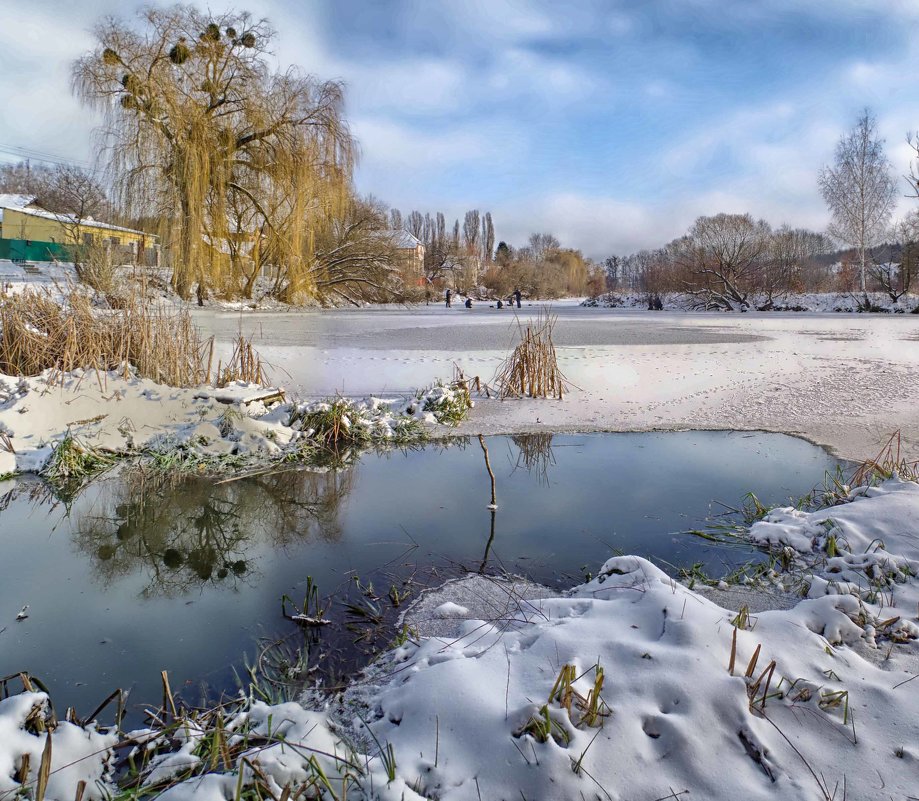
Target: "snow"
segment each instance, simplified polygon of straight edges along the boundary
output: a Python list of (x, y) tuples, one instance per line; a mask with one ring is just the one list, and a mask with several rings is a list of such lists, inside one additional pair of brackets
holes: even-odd
[(21, 211), (25, 209), (33, 203), (36, 199), (34, 196), (15, 193), (0, 193), (0, 224), (3, 220), (3, 213), (4, 209), (9, 209)]
[[(77, 784), (83, 780), (86, 784), (85, 799), (93, 800), (108, 797), (102, 787), (110, 778), (111, 750), (118, 738), (112, 733), (101, 732), (90, 726), (83, 728), (61, 720), (51, 732), (51, 763), (46, 795), (47, 799), (73, 800)], [(0, 701), (0, 797), (15, 794), (20, 785), (14, 778), (21, 766), (24, 754), (29, 756), (29, 782), (37, 782), (47, 735), (33, 730), (30, 721), (37, 716), (46, 721), (50, 718), (49, 699), (44, 693), (23, 692)]]
[[(919, 315), (802, 314), (787, 312), (724, 314), (588, 308), (562, 304), (552, 308), (559, 315), (554, 338), (561, 368), (576, 387), (564, 400), (490, 400), (482, 397), (456, 434), (710, 429), (770, 431), (800, 435), (843, 457), (860, 460), (874, 455), (893, 430), (901, 428), (905, 451), (919, 450), (919, 384), (912, 379), (919, 368)], [(403, 394), (451, 373), (455, 363), (468, 375), (490, 381), (518, 336), (517, 321), (526, 322), (540, 307), (505, 312), (485, 307), (462, 311), (433, 306), (410, 309), (383, 309), (234, 314), (193, 311), (196, 322), (228, 347), (240, 330), (255, 337), (254, 345), (284, 381), (287, 390), (300, 397), (327, 397), (338, 392), (350, 396)]]
[(38, 262), (25, 265), (6, 259), (0, 259), (0, 294), (19, 294), (28, 289), (41, 292), (50, 292), (53, 297), (59, 297), (66, 286), (77, 281), (76, 272), (72, 263), (50, 262)]
[[(770, 577), (776, 603), (748, 603), (736, 588), (690, 590), (638, 556), (612, 557), (593, 580), (564, 595), (474, 576), (427, 595), (404, 618), (412, 637), (383, 657), (330, 708), (256, 704), (228, 725), (284, 734), (284, 741), (248, 751), (279, 797), (285, 782), (314, 777), (313, 757), (334, 784), (355, 764), (350, 798), (412, 799), (543, 798), (710, 798), (715, 799), (910, 798), (919, 786), (919, 485), (894, 478), (877, 487), (853, 489), (842, 504), (823, 510), (774, 509), (750, 528), (749, 539), (774, 550), (790, 568)], [(872, 455), (891, 428), (902, 427), (906, 449), (919, 443), (915, 370), (919, 363), (919, 319), (911, 316), (865, 317), (771, 314), (723, 316), (567, 308), (558, 327), (561, 367), (580, 388), (564, 401), (480, 402), (460, 432), (670, 427), (757, 428), (799, 433), (853, 457)], [(13, 449), (0, 448), (0, 473), (41, 469), (67, 431), (87, 446), (119, 453), (179, 449), (205, 456), (273, 456), (307, 436), (302, 423), (311, 412), (329, 409), (329, 401), (273, 401), (242, 385), (223, 392), (170, 388), (130, 375), (77, 371), (22, 379), (0, 375), (0, 425)], [(357, 375), (372, 396), (363, 402), (344, 398), (347, 426), (365, 425), (382, 439), (393, 435), (402, 419), (437, 420), (429, 405), (452, 401), (455, 391), (441, 385), (419, 395), (394, 393), (392, 380), (426, 384), (456, 360), (467, 374), (489, 378), (515, 318), (484, 309), (460, 313), (367, 312), (350, 315), (279, 314), (265, 326), (270, 358), (289, 371), (288, 391), (307, 385), (317, 393), (341, 375)], [(62, 723), (53, 735), (55, 767), (47, 799), (71, 799), (77, 780), (87, 780), (87, 793), (105, 792), (111, 735)], [(24, 752), (36, 771), (44, 741), (23, 729), (30, 710), (47, 700), (38, 692), (0, 700), (0, 791), (16, 788), (14, 774)], [(167, 799), (228, 799), (253, 776), (240, 758), (234, 771), (186, 781), (165, 792)], [(148, 784), (194, 762), (198, 732), (193, 731), (153, 765)], [(570, 709), (549, 695), (564, 665), (575, 666)], [(595, 719), (587, 714), (599, 666), (604, 675)], [(396, 779), (387, 778), (379, 749), (392, 745)], [(737, 622), (741, 605), (752, 609), (748, 626)], [(549, 737), (538, 736), (548, 715)], [(736, 631), (735, 665), (728, 670)]]
[(82, 226), (121, 232), (140, 234), (149, 237), (155, 241), (156, 237), (138, 230), (98, 221), (90, 217), (80, 217), (74, 214), (64, 214), (47, 211), (43, 209), (24, 206), (7, 205), (6, 207), (27, 215), (61, 222), (65, 224), (78, 224)]
[[(821, 293), (790, 293), (770, 299), (766, 295), (753, 293), (748, 296), (748, 307), (735, 309), (735, 311), (748, 311), (752, 309), (762, 309), (769, 312), (777, 311), (821, 313), (849, 313), (861, 311), (864, 296), (860, 293), (825, 292)], [(582, 306), (594, 308), (624, 308), (647, 309), (649, 293), (611, 293), (583, 300)], [(908, 313), (919, 307), (919, 296), (911, 293), (903, 296), (895, 303), (888, 294), (880, 292), (866, 293), (873, 307), (885, 313)], [(694, 309), (699, 300), (688, 294), (676, 292), (666, 292), (655, 295), (661, 299), (663, 309), (674, 310)]]
[[(47, 466), (57, 444), (70, 435), (80, 447), (126, 456), (143, 452), (166, 453), (180, 451), (202, 458), (236, 456), (258, 458), (274, 458), (316, 433), (302, 430), (304, 415), (331, 407), (327, 402), (282, 402), (283, 390), (238, 383), (221, 389), (205, 388), (177, 389), (135, 376), (134, 372), (81, 370), (63, 373), (50, 370), (30, 379), (0, 375), (0, 434), (0, 474), (40, 472)], [(372, 441), (383, 442), (404, 435), (407, 424), (415, 420), (437, 426), (442, 409), (461, 398), (460, 390), (439, 383), (410, 397), (370, 398), (364, 401), (334, 400), (348, 409), (351, 424), (366, 428)]]
[[(905, 798), (915, 793), (919, 771), (919, 695), (901, 684), (917, 674), (916, 575), (900, 570), (884, 600), (853, 595), (855, 584), (837, 586), (837, 593), (800, 600), (793, 608), (756, 613), (748, 630), (738, 629), (734, 675), (728, 671), (736, 610), (727, 610), (683, 586), (643, 559), (629, 556), (609, 559), (595, 580), (574, 589), (569, 596), (519, 602), (515, 613), (490, 621), (468, 621), (460, 636), (432, 637), (400, 648), (347, 693), (340, 720), (362, 708), (376, 739), (393, 744), (401, 776), (418, 777), (426, 795), (442, 799), (493, 798), (663, 798), (674, 792), (710, 799), (810, 799), (822, 797), (819, 784), (840, 798), (844, 782), (848, 798)], [(891, 481), (842, 506), (790, 520), (788, 512), (778, 512), (788, 540), (803, 545), (806, 532), (831, 517), (851, 539), (844, 556), (851, 568), (866, 546), (881, 537), (887, 546), (874, 562), (888, 571), (914, 562), (919, 514), (919, 486)], [(584, 714), (573, 704), (570, 714), (556, 701), (548, 702), (548, 713), (565, 733), (544, 743), (521, 731), (546, 702), (564, 664), (575, 665), (576, 689), (585, 699), (593, 687), (596, 663), (605, 671), (601, 696), (611, 710), (598, 728), (579, 722)], [(764, 676), (757, 690), (750, 687), (776, 660), (767, 694)], [(749, 679), (743, 675), (758, 646), (760, 655)], [(763, 523), (752, 527), (755, 539), (766, 536)], [(350, 725), (359, 733), (364, 726), (354, 717)], [(832, 561), (820, 570), (835, 571)]]
[(468, 615), (468, 610), (464, 607), (452, 602), (445, 602), (437, 607), (434, 611), (435, 616), (442, 618), (453, 618)]
[[(775, 584), (801, 582), (803, 595), (791, 608), (754, 612), (747, 620), (676, 581), (644, 559), (628, 555), (610, 558), (593, 580), (563, 595), (527, 591), (513, 583), (473, 576), (423, 596), (424, 617), (457, 616), (455, 631), (408, 640), (376, 661), (337, 701), (309, 709), (296, 702), (270, 706), (258, 702), (226, 723), (229, 731), (274, 732), (274, 742), (245, 751), (232, 771), (186, 780), (161, 795), (170, 801), (228, 799), (253, 778), (243, 758), (256, 765), (277, 797), (287, 782), (304, 783), (314, 776), (313, 757), (337, 789), (346, 771), (352, 776), (349, 799), (571, 798), (617, 799), (678, 797), (783, 801), (822, 798), (907, 799), (915, 795), (919, 770), (919, 695), (909, 683), (919, 675), (917, 604), (919, 597), (919, 486), (893, 478), (877, 487), (854, 489), (840, 506), (804, 513), (778, 508), (750, 528), (752, 540), (794, 549), (798, 560)], [(26, 710), (41, 694), (24, 694), (0, 703), (0, 781), (13, 788), (11, 773), (23, 748), (42, 745), (18, 733)], [(148, 784), (193, 761), (200, 732), (190, 731), (151, 767)], [(103, 776), (106, 753), (78, 761), (71, 776)], [(388, 779), (381, 755), (391, 749), (395, 759), (394, 780)], [(555, 686), (566, 665), (572, 666), (570, 692)], [(62, 778), (49, 798), (70, 798)], [(485, 619), (466, 618), (472, 608), (485, 613)]]

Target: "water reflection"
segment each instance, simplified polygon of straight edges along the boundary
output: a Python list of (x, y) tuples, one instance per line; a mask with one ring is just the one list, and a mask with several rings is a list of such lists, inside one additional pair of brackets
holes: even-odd
[[(242, 655), (283, 686), (320, 680), (331, 686), (395, 637), (391, 624), (420, 590), (466, 570), (515, 573), (552, 586), (569, 587), (617, 551), (642, 555), (663, 564), (690, 565), (700, 561), (708, 574), (726, 573), (755, 556), (749, 549), (724, 546), (681, 534), (712, 514), (714, 500), (735, 503), (753, 488), (764, 503), (778, 503), (807, 492), (836, 461), (807, 442), (777, 435), (717, 432), (533, 436), (487, 438), (500, 508), (488, 510), (491, 487), (481, 448), (463, 440), (416, 451), (366, 454), (358, 465), (332, 465), (327, 471), (291, 469), (220, 482), (193, 475), (171, 480), (161, 474), (121, 471), (91, 484), (65, 503), (39, 481), (19, 481), (14, 491), (0, 498), (0, 675), (28, 669), (46, 682), (58, 703), (89, 711), (116, 687), (131, 688), (137, 705), (159, 697), (161, 669), (191, 694), (205, 682), (214, 692), (235, 687), (234, 668), (243, 673)], [(330, 606), (331, 625), (305, 633), (282, 617), (281, 596), (303, 599), (311, 577)], [(15, 612), (30, 603), (29, 618), (15, 623)]]
[(549, 469), (556, 464), (554, 453), (552, 447), (553, 433), (536, 433), (511, 436), (512, 441), (518, 449), (515, 468), (524, 470), (536, 478), (540, 485), (549, 487)]
[(266, 542), (275, 548), (316, 538), (327, 542), (339, 540), (343, 532), (338, 518), (342, 501), (352, 487), (353, 468), (320, 472), (300, 470), (277, 471), (239, 481), (216, 482), (199, 476), (171, 476), (143, 470), (129, 471), (110, 484), (90, 508), (75, 515), (73, 539), (77, 550), (92, 561), (94, 574), (104, 587), (127, 575), (142, 571), (148, 580), (140, 595), (174, 597), (210, 583), (234, 587), (252, 582), (258, 575), (257, 561), (252, 556), (253, 548)]

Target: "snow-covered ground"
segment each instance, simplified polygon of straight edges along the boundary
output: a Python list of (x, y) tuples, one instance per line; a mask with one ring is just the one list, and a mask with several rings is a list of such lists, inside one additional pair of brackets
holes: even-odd
[[(481, 401), (459, 430), (468, 433), (669, 429), (684, 428), (764, 430), (800, 434), (846, 458), (861, 459), (874, 454), (893, 429), (901, 429), (907, 449), (919, 450), (919, 384), (913, 378), (919, 365), (919, 315), (884, 315), (765, 313), (723, 314), (582, 308), (572, 302), (553, 305), (559, 317), (555, 336), (561, 367), (576, 387), (564, 401)], [(359, 396), (409, 390), (449, 375), (455, 362), (468, 374), (490, 379), (516, 339), (518, 318), (525, 322), (539, 307), (526, 305), (518, 312), (479, 305), (470, 310), (436, 306), (407, 309), (230, 314), (211, 311), (194, 312), (197, 323), (226, 343), (240, 330), (254, 335), (256, 347), (275, 368), (275, 376), (298, 395), (326, 396), (336, 391)]]
[[(790, 311), (800, 313), (854, 313), (863, 311), (864, 296), (859, 293), (824, 292), (820, 293), (791, 293), (770, 297), (763, 294), (752, 294), (748, 296), (746, 309), (765, 309), (771, 311)], [(595, 308), (625, 308), (648, 309), (649, 293), (630, 292), (626, 293), (607, 293), (598, 297), (584, 299), (583, 305)], [(873, 310), (882, 313), (913, 313), (919, 306), (919, 297), (914, 294), (903, 295), (895, 303), (888, 293), (872, 292), (867, 295)], [(685, 293), (667, 292), (654, 295), (665, 310), (688, 310), (697, 307), (701, 300)], [(712, 312), (721, 313), (725, 309), (711, 309)], [(741, 304), (735, 304), (738, 310), (744, 310)]]
[[(312, 439), (318, 432), (310, 424), (312, 413), (328, 411), (328, 402), (286, 400), (278, 389), (238, 383), (219, 389), (208, 387), (181, 389), (165, 386), (129, 373), (78, 370), (63, 374), (49, 369), (37, 377), (19, 378), (0, 374), (0, 475), (43, 471), (52, 463), (56, 447), (68, 437), (82, 450), (125, 456), (148, 453), (172, 454), (183, 453), (198, 459), (217, 459), (230, 456), (258, 459), (273, 458)], [(344, 411), (343, 426), (363, 429), (365, 443), (391, 441), (408, 435), (407, 426), (419, 421), (435, 427), (441, 420), (441, 410), (449, 411), (464, 395), (458, 390), (437, 382), (429, 388), (401, 397), (334, 400)]]
[[(596, 579), (563, 597), (520, 599), (508, 585), (504, 607), (484, 623), (453, 602), (463, 594), (448, 590), (435, 612), (464, 620), (459, 635), (437, 636), (403, 646), (348, 693), (337, 718), (362, 731), (354, 710), (362, 710), (376, 741), (390, 744), (401, 761), (398, 774), (428, 797), (443, 799), (510, 798), (718, 799), (911, 798), (919, 786), (919, 696), (908, 684), (919, 672), (917, 609), (919, 598), (919, 485), (892, 481), (843, 506), (807, 514), (785, 508), (752, 527), (752, 539), (790, 545), (806, 568), (784, 579), (807, 595), (791, 609), (762, 612), (743, 619), (677, 582), (643, 559), (627, 556), (610, 558)], [(570, 698), (552, 691), (566, 664), (577, 678)], [(590, 705), (599, 669), (603, 670), (598, 702)]]
[[(791, 608), (758, 612), (722, 608), (636, 556), (611, 557), (595, 579), (560, 597), (526, 585), (474, 577), (426, 595), (405, 622), (450, 625), (420, 639), (407, 627), (407, 637), (339, 698), (312, 712), (292, 703), (270, 707), (260, 703), (226, 721), (225, 735), (231, 748), (246, 735), (257, 744), (233, 758), (234, 765), (173, 786), (162, 798), (227, 801), (257, 779), (278, 798), (285, 784), (310, 782), (331, 789), (322, 798), (345, 798), (343, 776), (349, 775), (346, 798), (359, 799), (663, 799), (913, 799), (919, 784), (919, 662), (917, 608), (919, 601), (919, 485), (894, 479), (872, 489), (858, 488), (839, 506), (808, 513), (779, 508), (751, 527), (749, 537), (777, 548), (787, 569), (766, 576), (766, 582), (799, 598)], [(51, 799), (69, 799), (79, 777), (90, 781), (90, 798), (111, 789), (106, 764), (111, 737), (64, 724), (53, 734)], [(0, 792), (18, 788), (12, 773), (28, 752), (35, 777), (44, 737), (28, 731), (28, 712), (45, 698), (33, 692), (0, 702)], [(150, 784), (190, 766), (208, 770), (201, 746), (208, 734), (186, 724), (173, 732), (173, 751), (156, 756), (146, 775)], [(135, 731), (132, 738), (153, 747), (155, 734)]]

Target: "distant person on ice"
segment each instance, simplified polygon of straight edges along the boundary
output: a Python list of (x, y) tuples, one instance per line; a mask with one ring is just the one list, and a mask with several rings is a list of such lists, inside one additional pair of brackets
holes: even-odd
[(448, 288), (446, 291), (446, 308), (450, 308), (452, 304), (452, 291)]
[(502, 309), (504, 304), (503, 305), (503, 301), (500, 299), (498, 299), (497, 303), (497, 307), (498, 309)]
[(467, 298), (465, 302), (465, 308), (470, 309), (472, 308), (472, 299), (468, 297)]
[(513, 295), (516, 302), (517, 309), (521, 308), (521, 292), (518, 287), (514, 291)]

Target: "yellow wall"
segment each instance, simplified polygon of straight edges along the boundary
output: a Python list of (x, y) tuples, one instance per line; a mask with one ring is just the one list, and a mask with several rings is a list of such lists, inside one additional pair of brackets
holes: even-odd
[(148, 234), (110, 230), (84, 221), (76, 232), (73, 226), (63, 224), (57, 220), (28, 214), (12, 209), (4, 209), (2, 225), (0, 229), (0, 239), (18, 239), (45, 242), (54, 242), (66, 245), (74, 244), (74, 234), (81, 244), (85, 233), (92, 233), (96, 242), (114, 237), (119, 238), (119, 245), (128, 245), (132, 242), (138, 242), (138, 248), (150, 247), (156, 242), (156, 237)]

